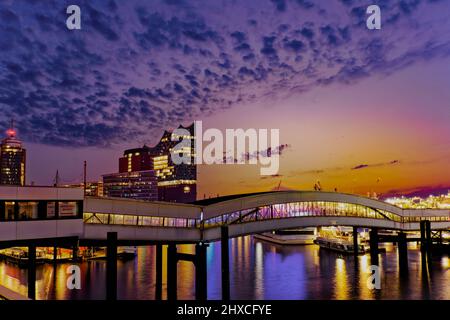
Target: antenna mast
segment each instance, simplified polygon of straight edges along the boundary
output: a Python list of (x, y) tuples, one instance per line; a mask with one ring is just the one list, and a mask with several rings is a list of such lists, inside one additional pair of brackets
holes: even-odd
[(85, 159), (84, 164), (84, 183), (83, 181), (84, 189), (84, 196), (86, 196), (86, 188), (87, 180), (86, 182), (87, 178), (87, 162)]
[(57, 187), (58, 187), (59, 183), (59, 170), (56, 171), (55, 179), (54, 182), (55, 180), (54, 186)]

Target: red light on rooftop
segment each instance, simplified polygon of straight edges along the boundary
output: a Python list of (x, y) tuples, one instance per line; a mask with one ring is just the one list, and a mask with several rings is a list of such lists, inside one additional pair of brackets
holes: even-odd
[(15, 137), (16, 133), (17, 132), (13, 129), (8, 129), (6, 132), (6, 134), (10, 137)]

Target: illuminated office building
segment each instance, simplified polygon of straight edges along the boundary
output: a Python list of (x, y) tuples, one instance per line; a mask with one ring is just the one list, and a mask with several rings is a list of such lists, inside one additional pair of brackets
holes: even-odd
[(157, 177), (156, 179), (155, 173), (152, 169), (152, 163), (151, 148), (144, 146), (140, 148), (125, 150), (123, 157), (119, 158), (119, 172), (111, 174), (103, 175), (103, 195), (106, 197), (112, 197), (129, 198), (152, 201), (158, 200)]
[(84, 188), (84, 184), (82, 183), (59, 185), (61, 187), (75, 188), (84, 189), (85, 191), (85, 196), (99, 197), (103, 197), (104, 193), (103, 188), (103, 184), (102, 180), (97, 182), (87, 182), (86, 184), (86, 188)]
[(25, 186), (26, 161), (26, 151), (23, 147), (21, 141), (16, 138), (16, 132), (12, 126), (7, 131), (7, 137), (3, 139), (0, 147), (0, 185), (16, 185)]
[[(179, 126), (178, 129), (185, 129), (189, 132), (188, 136), (179, 137), (168, 131), (165, 131), (158, 144), (152, 148), (153, 160), (153, 168), (158, 180), (158, 199), (162, 201), (186, 203), (192, 202), (196, 200), (197, 173), (197, 169), (194, 163), (195, 152), (194, 147), (194, 124), (187, 127)], [(182, 138), (191, 140), (191, 145), (177, 152), (183, 154), (183, 156), (191, 158), (191, 164), (174, 164), (171, 157), (171, 152), (174, 147)]]
[(119, 173), (130, 172), (152, 170), (152, 148), (148, 147), (145, 145), (141, 148), (129, 149), (124, 151), (124, 155), (119, 160)]
[[(188, 127), (179, 126), (179, 128), (188, 130), (189, 135), (184, 137), (174, 137), (176, 141), (172, 141), (173, 132), (165, 131), (157, 145), (153, 147), (149, 147), (145, 145), (141, 148), (129, 149), (124, 151), (124, 155), (119, 160), (119, 173), (136, 172), (148, 170), (153, 170), (157, 178), (158, 198), (159, 201), (177, 202), (184, 203), (192, 202), (196, 200), (196, 166), (194, 163), (194, 123)], [(175, 165), (171, 158), (171, 151), (181, 138), (187, 139), (191, 139), (191, 146), (178, 151), (184, 155), (191, 158), (191, 164), (185, 164)]]
[(140, 171), (116, 173), (103, 175), (103, 192), (105, 197), (131, 198), (141, 200), (154, 201), (158, 200), (158, 196), (157, 181), (153, 170), (147, 170), (145, 171)]

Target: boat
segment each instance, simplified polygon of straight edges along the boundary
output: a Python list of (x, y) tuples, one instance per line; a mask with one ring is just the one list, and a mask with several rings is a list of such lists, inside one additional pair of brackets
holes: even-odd
[[(120, 260), (129, 260), (134, 259), (137, 255), (137, 247), (133, 246), (121, 246), (117, 248), (117, 258)], [(86, 259), (91, 260), (103, 260), (107, 258), (107, 252), (106, 247), (99, 247), (101, 248), (97, 248), (90, 250), (89, 249), (89, 254), (85, 255)]]
[(265, 241), (277, 244), (284, 245), (304, 245), (313, 244), (316, 237), (316, 228), (310, 227), (311, 228), (306, 228), (283, 230), (279, 230), (271, 232), (267, 232), (259, 234), (255, 234), (254, 238)]
[[(317, 237), (314, 241), (314, 243), (318, 245), (322, 248), (346, 254), (353, 254), (354, 250), (354, 248), (353, 243), (340, 239), (327, 238), (321, 237)], [(362, 254), (366, 253), (366, 249), (365, 249), (364, 245), (359, 244), (358, 247), (358, 254)]]
[[(28, 264), (28, 250), (27, 248), (17, 247), (13, 247), (1, 250), (0, 251), (0, 257), (5, 260), (16, 264), (20, 266), (20, 267), (25, 266)], [(41, 249), (36, 249), (36, 264), (41, 264), (45, 262), (45, 251)]]
[(121, 246), (123, 247), (118, 247), (117, 255), (119, 259), (126, 260), (135, 258), (137, 254), (137, 247), (133, 246)]

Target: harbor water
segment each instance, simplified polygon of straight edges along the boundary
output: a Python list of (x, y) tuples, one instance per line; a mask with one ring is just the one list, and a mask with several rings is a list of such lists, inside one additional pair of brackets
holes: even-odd
[[(352, 255), (346, 256), (320, 248), (316, 245), (304, 245), (282, 246), (258, 240), (248, 236), (230, 240), (230, 286), (232, 299), (286, 299), (290, 300), (319, 299), (450, 299), (450, 258), (446, 255), (434, 256), (428, 264), (423, 262), (420, 250), (414, 243), (409, 244), (408, 257), (408, 273), (400, 272), (397, 250), (395, 245), (387, 245), (385, 253), (380, 254), (381, 290), (370, 289), (367, 284), (370, 274), (370, 254), (358, 256), (357, 261)], [(40, 300), (83, 299), (105, 299), (106, 261), (100, 260), (78, 262), (81, 272), (81, 289), (68, 290), (66, 282), (68, 278), (67, 269), (72, 263), (46, 264), (37, 266), (36, 298)], [(128, 261), (118, 261), (118, 299), (155, 300), (155, 246), (139, 247), (136, 258)], [(221, 279), (220, 242), (209, 244), (207, 255), (208, 278), (208, 299), (221, 299)], [(9, 262), (0, 261), (0, 284), (24, 295), (27, 295), (27, 270)], [(195, 299), (195, 276), (194, 267), (191, 262), (178, 262), (178, 299)], [(166, 249), (163, 253), (163, 299), (166, 299)], [(181, 245), (177, 247), (180, 252), (193, 253), (194, 247), (190, 245)]]

